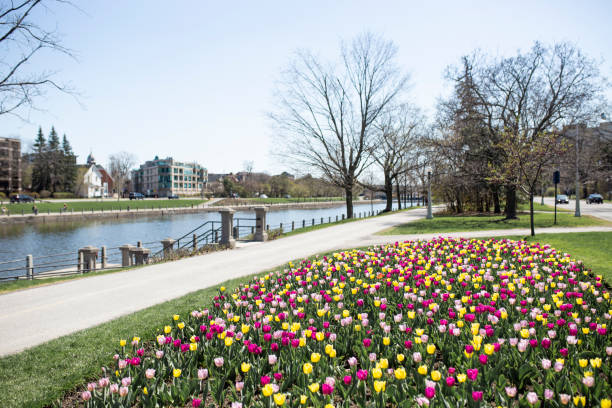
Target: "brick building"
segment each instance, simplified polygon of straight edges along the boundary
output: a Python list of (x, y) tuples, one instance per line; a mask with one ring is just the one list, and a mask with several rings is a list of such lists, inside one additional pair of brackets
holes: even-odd
[(21, 142), (19, 139), (9, 138), (0, 138), (0, 191), (8, 195), (9, 194), (15, 192), (20, 192), (22, 187), (21, 184), (22, 180), (21, 173)]

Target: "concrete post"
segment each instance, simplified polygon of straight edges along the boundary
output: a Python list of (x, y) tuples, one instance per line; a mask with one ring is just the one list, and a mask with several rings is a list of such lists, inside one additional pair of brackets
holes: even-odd
[(254, 240), (262, 242), (267, 240), (268, 236), (264, 228), (266, 224), (266, 219), (267, 207), (264, 206), (260, 207), (256, 207), (254, 208), (256, 216), (256, 229), (254, 237)]
[(232, 237), (233, 217), (235, 211), (229, 208), (224, 208), (219, 211), (221, 214), (222, 222), (222, 230), (220, 244), (226, 245), (230, 248), (235, 248), (235, 240), (233, 236)]
[(83, 257), (83, 266), (82, 271), (85, 272), (96, 271), (96, 262), (98, 255), (100, 249), (92, 246), (88, 246), (83, 248), (79, 249), (79, 253), (81, 253)]
[(292, 225), (291, 230), (294, 231), (295, 227), (295, 221), (292, 221)]
[(279, 229), (280, 227), (280, 233), (283, 233), (283, 223), (280, 223)]
[(34, 272), (33, 263), (33, 257), (31, 254), (26, 256), (26, 271), (27, 279), (32, 280), (33, 278), (33, 270)]
[(302, 223), (302, 228), (306, 227), (305, 226), (305, 218)]
[(132, 266), (132, 259), (131, 254), (130, 252), (133, 247), (132, 245), (126, 244), (118, 248), (121, 250), (122, 258), (122, 267), (127, 267)]
[(176, 241), (175, 240), (170, 238), (167, 238), (161, 241), (163, 248), (163, 254), (164, 258), (168, 257), (172, 251), (173, 250), (173, 246)]
[(235, 239), (238, 238), (239, 238), (239, 228), (236, 226), (235, 225), (232, 229), (232, 235)]
[(315, 220), (313, 217), (312, 222), (312, 226), (316, 225), (315, 224)]
[(325, 223), (324, 222), (324, 218), (322, 216), (321, 218), (321, 224)]
[(137, 265), (142, 265), (144, 262), (144, 248), (140, 247), (133, 247), (130, 251), (131, 255), (132, 253), (134, 257), (134, 264)]
[(101, 246), (101, 268), (104, 269), (107, 267), (107, 250), (106, 246)]
[(83, 253), (80, 251), (78, 251), (78, 263), (77, 268), (78, 266), (78, 271), (81, 275), (83, 272), (83, 268), (84, 262)]
[(194, 252), (196, 249), (197, 251), (197, 234), (194, 233), (193, 236), (193, 242), (192, 244)]
[(342, 220), (346, 219), (345, 218), (345, 214), (342, 214)]

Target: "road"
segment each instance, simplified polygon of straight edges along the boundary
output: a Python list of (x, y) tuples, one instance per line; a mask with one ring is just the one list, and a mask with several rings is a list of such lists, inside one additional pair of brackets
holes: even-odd
[[(580, 200), (580, 207), (582, 215), (590, 215), (607, 220), (612, 222), (612, 203), (596, 204), (587, 204), (585, 200)], [(573, 215), (575, 208), (575, 199), (570, 199), (568, 204), (557, 204), (558, 208), (561, 208), (571, 210)], [(550, 206), (554, 206), (554, 198), (550, 197), (544, 197), (544, 203)], [(534, 198), (534, 202), (541, 203), (541, 197)]]
[[(268, 242), (243, 245), (232, 251), (221, 251), (201, 256), (110, 274), (81, 279), (0, 295), (0, 330), (6, 334), (0, 343), (0, 355), (12, 354), (45, 342), (181, 296), (196, 290), (216, 285), (227, 280), (272, 269), (293, 259), (324, 253), (341, 248), (350, 248), (411, 239), (428, 239), (438, 236), (468, 237), (506, 235), (529, 235), (528, 229), (390, 236), (374, 235), (378, 231), (425, 217), (425, 209), (418, 209), (343, 224), (292, 236)], [(592, 227), (588, 228), (569, 228), (539, 229), (540, 233), (549, 232), (612, 231), (612, 228)]]

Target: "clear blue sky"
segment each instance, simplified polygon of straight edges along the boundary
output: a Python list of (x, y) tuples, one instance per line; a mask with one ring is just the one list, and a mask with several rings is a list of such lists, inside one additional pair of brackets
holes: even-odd
[(31, 111), (27, 123), (5, 115), (0, 118), (0, 136), (18, 136), (29, 146), (40, 124), (46, 134), (53, 123), (60, 134), (66, 133), (82, 163), (91, 149), (99, 163), (106, 164), (110, 154), (124, 150), (134, 153), (140, 162), (160, 155), (186, 161), (196, 160), (215, 173), (242, 170), (244, 160), (253, 160), (257, 171), (279, 172), (285, 169), (270, 156), (272, 128), (265, 114), (273, 108), (273, 85), (297, 48), (308, 48), (326, 58), (337, 57), (340, 41), (369, 30), (395, 42), (399, 49), (399, 62), (412, 76), (412, 97), (427, 113), (433, 114), (437, 98), (448, 90), (442, 78), (445, 67), (458, 61), (460, 56), (480, 47), (491, 54), (510, 55), (519, 49), (527, 49), (537, 40), (544, 42), (572, 41), (592, 57), (603, 60), (602, 74), (612, 77), (612, 2), (608, 1), (384, 1), (237, 1), (231, 2), (193, 1), (173, 2), (157, 0), (116, 2), (98, 0), (79, 3), (80, 10), (62, 4), (36, 18), (43, 24), (57, 27), (65, 45), (76, 52), (78, 60), (52, 54), (42, 55), (31, 68), (57, 71), (56, 80), (70, 83), (80, 94), (78, 103), (72, 96), (50, 92), (36, 104), (45, 111)]

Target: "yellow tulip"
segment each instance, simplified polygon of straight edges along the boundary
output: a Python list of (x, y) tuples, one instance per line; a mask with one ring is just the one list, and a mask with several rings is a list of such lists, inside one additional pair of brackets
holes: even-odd
[(432, 354), (435, 353), (436, 347), (434, 344), (428, 344), (426, 348), (428, 354)]
[(276, 405), (280, 406), (284, 405), (286, 398), (285, 394), (279, 393), (275, 393), (277, 394), (274, 394), (273, 398)]
[(382, 374), (382, 370), (379, 368), (376, 368), (372, 369), (372, 377), (376, 379), (381, 378)]
[(396, 358), (398, 362), (403, 362), (405, 358), (404, 354), (400, 354), (402, 353), (396, 355)]
[(394, 370), (394, 374), (396, 379), (401, 380), (406, 378), (406, 372), (404, 368), (403, 367), (397, 368), (399, 369)]
[(610, 399), (604, 398), (606, 399), (602, 399), (600, 403), (601, 407), (602, 408), (611, 408), (612, 406), (612, 401)]
[(182, 370), (180, 369), (173, 369), (173, 376), (176, 378), (180, 376), (182, 372)]
[(418, 367), (418, 373), (422, 375), (426, 375), (428, 371), (428, 369), (426, 365), (422, 365)]
[(316, 363), (320, 361), (321, 355), (321, 354), (314, 352), (311, 355), (311, 362)]
[(262, 389), (262, 393), (265, 397), (269, 397), (270, 396), (274, 393), (274, 389), (272, 385), (273, 384), (266, 384)]
[(467, 377), (467, 375), (465, 374), (458, 374), (457, 377), (458, 382), (460, 383), (464, 383), (466, 381)]
[(301, 395), (300, 398), (300, 404), (306, 404), (307, 400), (307, 396), (305, 395)]
[(251, 364), (244, 362), (241, 364), (241, 368), (242, 372), (246, 373), (250, 370), (251, 366)]
[(387, 369), (389, 365), (388, 362), (389, 361), (385, 358), (381, 358), (379, 362), (381, 368), (383, 369)]
[(312, 364), (308, 363), (305, 363), (303, 366), (303, 370), (304, 374), (310, 374), (312, 372), (313, 368)]
[(587, 366), (588, 362), (588, 360), (586, 359), (579, 359), (578, 361), (581, 368), (585, 368)]
[(431, 377), (433, 381), (439, 381), (441, 378), (441, 373), (439, 371), (435, 370), (431, 372)]
[(170, 333), (172, 329), (171, 326), (167, 325), (164, 328), (164, 333), (168, 334)]
[(377, 393), (380, 393), (381, 391), (385, 391), (386, 387), (386, 381), (374, 381), (374, 388)]
[(122, 339), (121, 341), (120, 339), (120, 343), (119, 341), (121, 347), (124, 347), (126, 344), (126, 340)]
[(320, 383), (310, 383), (312, 384), (308, 385), (309, 390), (313, 393), (317, 393), (318, 392), (320, 387), (319, 384)]

